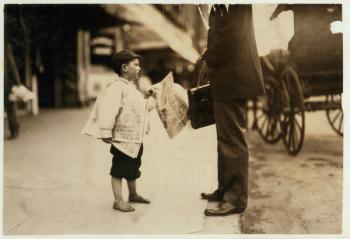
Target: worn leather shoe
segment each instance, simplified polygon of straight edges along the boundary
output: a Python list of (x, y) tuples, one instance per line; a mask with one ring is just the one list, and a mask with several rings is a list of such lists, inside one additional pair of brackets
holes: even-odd
[(222, 193), (218, 190), (217, 190), (212, 193), (206, 194), (208, 193), (201, 193), (202, 200), (203, 199), (210, 201), (219, 201), (219, 202), (223, 200), (223, 193)]
[(222, 201), (215, 207), (211, 209), (207, 209), (203, 212), (207, 216), (224, 216), (234, 214), (244, 213), (245, 208), (238, 208), (227, 202), (223, 201)]

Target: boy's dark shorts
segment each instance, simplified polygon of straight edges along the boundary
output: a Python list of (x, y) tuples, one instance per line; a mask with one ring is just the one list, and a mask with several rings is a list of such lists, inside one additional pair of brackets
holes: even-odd
[(141, 158), (143, 151), (143, 145), (141, 145), (139, 152), (136, 158), (133, 158), (125, 154), (112, 145), (110, 151), (113, 154), (112, 165), (110, 172), (110, 176), (117, 178), (124, 178), (127, 180), (134, 180), (140, 177), (141, 173), (139, 169), (141, 165)]

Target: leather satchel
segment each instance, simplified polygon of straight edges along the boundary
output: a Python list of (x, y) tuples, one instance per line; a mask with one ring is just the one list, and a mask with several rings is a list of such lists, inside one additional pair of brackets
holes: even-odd
[(206, 78), (206, 74), (203, 68), (207, 67), (203, 64), (202, 64), (197, 85), (196, 87), (188, 90), (189, 108), (189, 118), (191, 122), (192, 128), (196, 129), (210, 125), (215, 123), (215, 119), (214, 115), (213, 104), (211, 93), (210, 83), (204, 85), (200, 85), (201, 79)]

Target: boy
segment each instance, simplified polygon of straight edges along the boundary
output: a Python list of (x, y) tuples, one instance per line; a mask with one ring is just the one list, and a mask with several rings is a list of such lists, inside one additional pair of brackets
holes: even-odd
[(136, 210), (123, 200), (122, 193), (122, 178), (126, 179), (129, 191), (129, 202), (150, 204), (149, 200), (144, 198), (137, 193), (136, 188), (136, 179), (140, 177), (141, 158), (143, 150), (142, 142), (145, 129), (146, 114), (148, 113), (148, 102), (138, 88), (138, 80), (141, 72), (140, 63), (140, 56), (129, 50), (124, 50), (115, 54), (112, 58), (111, 67), (118, 76), (112, 84), (108, 86), (98, 105), (99, 123), (102, 140), (106, 143), (112, 144), (110, 151), (113, 155), (112, 166), (110, 171), (112, 188), (114, 197), (113, 209), (125, 212), (130, 212)]

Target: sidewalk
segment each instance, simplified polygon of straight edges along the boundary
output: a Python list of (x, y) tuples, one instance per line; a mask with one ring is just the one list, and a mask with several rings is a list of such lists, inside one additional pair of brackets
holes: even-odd
[[(206, 217), (202, 214), (205, 208), (215, 206), (200, 198), (200, 193), (214, 191), (216, 184), (216, 143), (215, 130), (213, 126), (198, 130), (194, 130), (189, 126), (174, 139), (170, 141), (155, 111), (151, 116), (152, 130), (144, 143), (145, 149), (141, 169), (142, 175), (138, 182), (138, 192), (151, 200), (151, 205), (134, 204), (136, 211), (131, 213), (123, 213), (112, 209), (113, 196), (111, 192), (109, 170), (112, 163), (108, 145), (79, 134), (91, 109), (69, 109), (67, 110), (45, 110), (37, 117), (26, 116), (21, 118), (21, 136), (15, 141), (4, 140), (4, 234), (147, 234), (207, 234), (240, 233), (239, 216), (215, 217)], [(127, 186), (123, 183), (124, 198), (127, 199)]]

